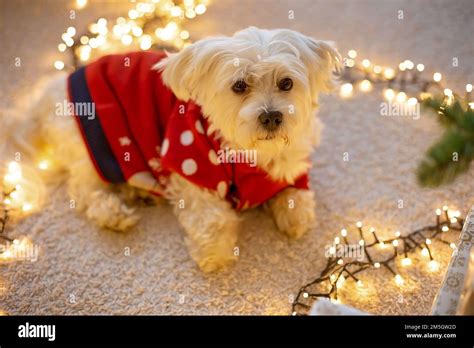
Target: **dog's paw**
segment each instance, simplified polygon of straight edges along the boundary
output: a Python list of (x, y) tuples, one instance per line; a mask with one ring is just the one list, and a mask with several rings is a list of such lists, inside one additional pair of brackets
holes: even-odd
[(92, 193), (86, 209), (86, 216), (100, 227), (122, 232), (127, 230), (134, 226), (138, 221), (140, 217), (135, 211), (135, 208), (131, 208), (124, 204), (120, 198), (114, 193), (99, 190)]
[(280, 193), (270, 201), (269, 206), (278, 229), (290, 237), (296, 239), (300, 238), (305, 232), (314, 227), (316, 219), (315, 209), (316, 207), (313, 191), (293, 188), (288, 188)]

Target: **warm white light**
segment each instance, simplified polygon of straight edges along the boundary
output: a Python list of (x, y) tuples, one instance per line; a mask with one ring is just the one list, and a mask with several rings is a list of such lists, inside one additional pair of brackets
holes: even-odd
[(61, 70), (63, 69), (65, 65), (64, 62), (58, 60), (54, 62), (54, 66), (57, 70)]
[(407, 105), (414, 106), (418, 103), (418, 102), (417, 98), (413, 97), (411, 98), (409, 98), (407, 102), (409, 104)]
[(383, 74), (385, 78), (390, 80), (391, 79), (395, 77), (395, 70), (391, 68), (387, 68), (385, 69)]
[(404, 266), (410, 266), (412, 264), (412, 260), (410, 258), (406, 257), (401, 260), (401, 264)]
[(379, 244), (380, 248), (384, 249), (386, 246), (384, 242), (382, 241), (381, 240)]
[(471, 84), (466, 84), (466, 92), (470, 93), (470, 91), (471, 93), (473, 89), (473, 85)]
[(64, 43), (60, 43), (58, 46), (58, 50), (61, 52), (63, 52), (67, 49), (67, 45)]
[(456, 217), (454, 217), (450, 219), (451, 224), (452, 223), (456, 223), (458, 221)]
[(340, 258), (337, 262), (338, 265), (342, 265), (343, 264), (343, 260), (341, 259)]
[(427, 238), (425, 241), (426, 244), (429, 245), (433, 242), (430, 241), (432, 240)]
[(434, 72), (433, 79), (436, 83), (437, 82), (441, 81), (442, 77), (441, 73), (437, 72), (435, 74)]
[(146, 50), (150, 48), (151, 48), (152, 44), (152, 39), (150, 35), (143, 35), (140, 41), (140, 47), (142, 50)]
[(401, 232), (400, 231), (396, 231), (395, 234), (396, 237), (400, 237), (401, 236)]
[(83, 8), (87, 5), (88, 1), (89, 0), (76, 0), (76, 6), (78, 9), (82, 9)]
[(348, 55), (350, 58), (355, 59), (357, 56), (357, 52), (354, 50), (349, 50)]
[(335, 276), (337, 275), (331, 274), (330, 279), (331, 281), (335, 281), (337, 277)]
[(335, 237), (334, 242), (335, 244), (339, 244), (340, 242), (340, 238), (339, 237)]
[(417, 70), (420, 72), (422, 72), (424, 69), (425, 68), (423, 64), (417, 64)]
[(443, 232), (445, 232), (449, 231), (449, 227), (447, 226), (443, 226), (442, 229)]
[(365, 68), (369, 68), (371, 64), (369, 60), (368, 59), (364, 59), (362, 62), (362, 66)]
[(379, 262), (375, 262), (374, 265), (375, 268), (380, 268), (380, 266), (381, 266)]
[(32, 204), (28, 203), (24, 203), (22, 207), (23, 212), (26, 212), (31, 211), (32, 207), (33, 208)]
[(404, 62), (403, 62), (399, 64), (399, 70), (404, 71), (405, 71), (407, 67), (406, 66)]
[(382, 72), (382, 68), (379, 66), (374, 66), (374, 71), (376, 74), (380, 74)]
[(450, 243), (450, 247), (453, 249), (456, 249), (456, 244), (454, 243)]
[(406, 68), (410, 70), (414, 68), (414, 64), (413, 62), (409, 60), (405, 60), (405, 62), (404, 63)]
[(453, 95), (453, 91), (451, 89), (447, 88), (443, 90), (445, 91), (444, 92), (445, 96), (450, 97), (454, 96)]
[(363, 285), (363, 283), (360, 279), (359, 281), (358, 279), (357, 284), (358, 287), (362, 287)]
[(343, 286), (341, 285), (343, 285), (345, 281), (345, 277), (342, 275), (340, 275), (338, 280), (336, 284), (336, 286), (339, 288)]
[(354, 67), (355, 63), (355, 61), (354, 60), (349, 58), (350, 59), (346, 59), (345, 64), (348, 67)]
[(76, 34), (76, 30), (75, 28), (71, 26), (72, 27), (68, 27), (66, 31), (67, 35), (71, 37), (72, 37)]
[(129, 9), (128, 15), (130, 19), (134, 19), (138, 18), (139, 14), (137, 10), (133, 9), (131, 9), (130, 11)]
[(394, 90), (390, 88), (389, 88), (385, 90), (384, 93), (385, 98), (390, 101), (394, 99), (395, 94)]
[(423, 248), (421, 252), (422, 255), (426, 257), (430, 256), (429, 255), (429, 252), (427, 248)]
[(435, 260), (431, 260), (428, 265), (431, 272), (432, 270), (433, 272), (439, 270), (440, 265), (439, 262)]
[(404, 281), (404, 279), (398, 274), (397, 274), (394, 279), (395, 279), (396, 284), (399, 285), (403, 285)]
[(396, 239), (392, 241), (393, 246), (396, 247), (399, 245), (399, 241)]
[(190, 35), (188, 31), (186, 30), (182, 30), (180, 34), (181, 39), (185, 40), (189, 38)]
[(133, 42), (133, 40), (132, 36), (127, 34), (127, 35), (122, 36), (121, 40), (123, 44), (128, 46), (129, 45)]
[(346, 83), (342, 85), (340, 89), (340, 96), (344, 98), (346, 97), (350, 97), (352, 95), (353, 89), (353, 85), (350, 83)]
[(342, 229), (341, 231), (341, 235), (344, 237), (348, 236), (347, 235), (347, 230), (346, 229)]
[(360, 241), (359, 239), (359, 244), (360, 246), (364, 246), (365, 243), (363, 239), (361, 239)]
[(200, 4), (196, 6), (195, 9), (196, 14), (200, 15), (204, 13), (205, 13), (206, 9), (206, 6), (204, 4)]
[(368, 92), (372, 90), (372, 84), (369, 80), (365, 79), (360, 83), (360, 85), (359, 86), (361, 91), (366, 92)]
[(441, 209), (437, 208), (439, 209), (435, 209), (437, 210), (435, 211), (437, 216), (440, 216), (441, 214)]
[(38, 164), (38, 168), (42, 170), (47, 170), (49, 168), (49, 164), (47, 160), (41, 160)]
[(357, 227), (360, 228), (362, 227), (362, 222), (360, 221), (359, 220), (356, 224)]
[(397, 102), (402, 103), (406, 100), (406, 93), (402, 91), (398, 93), (396, 98)]
[(304, 292), (303, 295), (304, 298), (308, 298), (309, 296), (310, 295), (306, 292)]

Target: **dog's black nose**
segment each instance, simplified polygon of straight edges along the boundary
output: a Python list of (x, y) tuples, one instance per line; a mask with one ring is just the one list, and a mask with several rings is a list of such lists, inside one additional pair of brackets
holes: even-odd
[(281, 124), (283, 120), (283, 114), (279, 111), (267, 111), (269, 112), (264, 112), (259, 115), (258, 119), (265, 129), (272, 131), (276, 130)]

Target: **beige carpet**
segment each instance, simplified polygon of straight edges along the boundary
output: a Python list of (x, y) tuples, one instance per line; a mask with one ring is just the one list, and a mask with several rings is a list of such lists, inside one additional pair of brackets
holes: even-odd
[[(318, 274), (325, 265), (324, 248), (341, 228), (354, 224), (359, 219), (384, 231), (400, 230), (405, 232), (432, 222), (435, 208), (446, 203), (465, 213), (474, 202), (474, 171), (461, 177), (453, 184), (442, 189), (424, 190), (417, 186), (413, 174), (417, 162), (427, 148), (440, 134), (440, 129), (430, 117), (423, 114), (420, 120), (379, 116), (380, 95), (375, 92), (368, 96), (358, 96), (346, 101), (333, 97), (323, 97), (320, 115), (326, 126), (321, 147), (315, 153), (311, 180), (319, 203), (319, 227), (298, 241), (291, 241), (277, 232), (270, 218), (259, 211), (246, 212), (239, 241), (240, 261), (220, 274), (204, 275), (197, 269), (185, 250), (182, 234), (169, 206), (142, 208), (143, 218), (136, 229), (123, 235), (97, 229), (69, 208), (64, 186), (50, 188), (43, 211), (18, 222), (12, 234), (29, 236), (42, 249), (36, 263), (20, 262), (0, 265), (0, 309), (10, 314), (290, 314), (289, 298), (305, 282)], [(292, 28), (317, 37), (336, 41), (343, 53), (353, 47), (363, 56), (382, 65), (396, 66), (400, 61), (408, 58), (425, 64), (427, 73), (442, 72), (449, 87), (461, 91), (465, 84), (474, 80), (472, 34), (474, 30), (474, 4), (471, 0), (449, 1), (339, 1), (244, 1), (213, 1), (205, 15), (187, 25), (195, 39), (216, 33), (228, 34), (247, 26)], [(20, 96), (29, 95), (31, 86), (41, 77), (53, 72), (51, 63), (58, 57), (56, 48), (60, 35), (69, 24), (67, 9), (72, 1), (14, 1), (0, 0), (1, 72), (2, 118), (10, 116), (5, 110), (13, 107)], [(427, 314), (448, 261), (449, 249), (435, 245), (435, 255), (443, 258), (441, 271), (433, 274), (423, 265), (406, 273), (407, 285), (401, 289), (394, 286), (390, 275), (383, 270), (363, 278), (371, 286), (366, 294), (348, 291), (341, 300), (374, 314)], [(90, 1), (91, 5), (80, 13), (74, 23), (79, 29), (98, 16), (118, 15), (128, 8), (127, 2)], [(7, 147), (1, 155), (2, 163), (11, 158), (14, 150)], [(23, 66), (19, 69), (13, 66), (14, 57), (22, 57)], [(288, 20), (288, 10), (295, 10), (295, 20)], [(397, 20), (398, 10), (404, 10), (404, 20)], [(453, 56), (459, 59), (459, 67), (451, 66)], [(397, 209), (398, 199), (404, 199), (404, 209)], [(342, 154), (347, 151), (351, 160), (344, 163)], [(130, 247), (131, 256), (124, 256), (125, 247)], [(69, 303), (72, 294), (76, 303)]]

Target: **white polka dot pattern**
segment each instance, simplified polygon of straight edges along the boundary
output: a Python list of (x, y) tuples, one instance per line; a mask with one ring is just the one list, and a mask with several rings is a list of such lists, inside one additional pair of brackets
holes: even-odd
[(184, 146), (188, 146), (192, 144), (194, 140), (194, 138), (193, 133), (189, 130), (185, 130), (187, 131), (183, 131), (180, 136), (180, 143)]
[(183, 174), (190, 176), (196, 173), (198, 168), (197, 165), (196, 161), (192, 159), (187, 159), (183, 161), (181, 167)]

